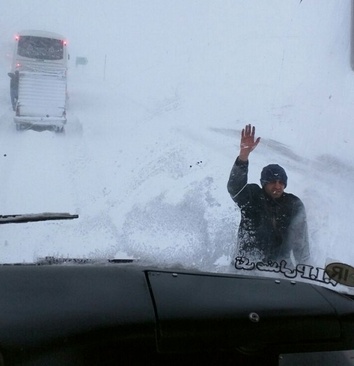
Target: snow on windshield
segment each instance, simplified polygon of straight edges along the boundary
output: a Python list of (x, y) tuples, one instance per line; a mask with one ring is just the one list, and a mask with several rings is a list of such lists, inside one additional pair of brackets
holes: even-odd
[[(354, 93), (353, 72), (350, 67), (350, 1), (284, 0), (235, 2), (229, 1), (122, 1), (49, 3), (33, 0), (24, 3), (5, 0), (0, 17), (3, 30), (0, 36), (4, 51), (0, 62), (1, 98), (0, 134), (1, 210), (3, 215), (42, 212), (68, 212), (79, 215), (79, 219), (70, 221), (1, 225), (1, 262), (31, 262), (46, 256), (90, 258), (117, 258), (125, 256), (160, 265), (179, 265), (203, 270), (232, 272), (240, 213), (227, 192), (226, 186), (231, 167), (238, 154), (241, 129), (248, 123), (255, 125), (262, 140), (250, 159), (249, 181), (258, 183), (262, 167), (270, 163), (278, 163), (286, 169), (288, 177), (287, 191), (300, 196), (306, 207), (313, 265), (323, 268), (328, 258), (354, 264), (352, 246), (354, 209), (350, 202), (354, 173), (354, 126), (352, 122)], [(67, 126), (64, 134), (15, 130), (9, 92), (9, 72), (11, 58), (6, 50), (14, 35), (21, 29), (36, 29), (59, 33), (67, 36), (69, 53)], [(74, 63), (86, 58), (87, 64)]]

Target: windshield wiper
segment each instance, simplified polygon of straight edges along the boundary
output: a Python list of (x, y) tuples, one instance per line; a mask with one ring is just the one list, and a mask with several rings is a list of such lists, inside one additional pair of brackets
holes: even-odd
[(0, 224), (18, 223), (35, 222), (39, 221), (56, 220), (60, 220), (75, 219), (79, 217), (80, 216), (76, 214), (62, 213), (54, 213), (44, 212), (46, 213), (32, 214), (24, 214), (4, 215), (0, 215)]
[[(44, 212), (46, 213), (32, 214), (24, 214), (4, 215), (0, 215), (0, 224), (21, 223), (34, 222), (52, 220), (62, 220), (75, 219), (80, 216), (76, 214), (64, 213), (58, 213)], [(104, 262), (107, 263), (129, 263), (133, 262), (133, 258), (104, 259), (106, 260), (83, 258), (68, 258), (47, 256), (43, 258), (39, 258), (37, 262), (31, 263), (12, 263), (10, 265), (42, 265), (65, 264), (95, 264)], [(9, 265), (10, 263), (5, 263), (0, 263), (0, 265)]]
[(68, 258), (61, 257), (47, 256), (43, 258), (38, 258), (38, 259), (36, 263), (38, 265), (45, 265), (68, 264), (92, 264), (113, 263), (131, 263), (135, 260), (132, 258), (127, 258), (105, 259), (83, 258), (76, 258), (66, 257)]

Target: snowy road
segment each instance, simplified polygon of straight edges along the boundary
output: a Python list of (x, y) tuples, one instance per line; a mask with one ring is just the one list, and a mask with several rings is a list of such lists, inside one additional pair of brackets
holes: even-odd
[[(32, 261), (46, 255), (98, 258), (116, 257), (125, 254), (144, 261), (162, 264), (177, 264), (207, 270), (226, 270), (228, 261), (232, 257), (239, 213), (228, 196), (226, 189), (226, 183), (231, 165), (236, 155), (240, 129), (190, 123), (182, 100), (167, 98), (147, 106), (115, 90), (95, 84), (94, 89), (80, 76), (75, 79), (75, 88), (71, 92), (66, 134), (30, 131), (17, 132), (14, 128), (10, 109), (1, 117), (0, 134), (2, 183), (4, 194), (1, 200), (4, 214), (44, 212), (48, 211), (78, 213), (79, 220), (2, 226), (2, 254), (4, 262)], [(345, 180), (337, 177), (354, 178), (354, 168), (330, 155), (314, 158), (301, 156), (282, 142), (265, 138), (253, 156), (254, 165), (250, 172), (250, 179), (257, 182), (260, 168), (270, 162), (276, 161), (287, 168), (290, 177), (289, 190), (301, 196), (307, 208), (314, 257), (318, 265), (322, 265), (331, 252), (336, 252), (336, 258), (345, 254), (346, 242), (350, 242), (350, 233), (340, 230), (341, 220), (332, 209), (335, 203), (344, 207), (350, 188)], [(329, 194), (333, 180), (337, 180), (337, 189)], [(322, 185), (318, 190), (311, 189), (320, 181)], [(320, 246), (324, 240), (327, 246)]]
[[(1, 117), (1, 133), (0, 143), (2, 151), (1, 169), (4, 175), (3, 186), (7, 193), (2, 199), (4, 214), (55, 211), (79, 213), (79, 220), (71, 222), (26, 224), (20, 227), (15, 225), (3, 226), (3, 261), (32, 261), (37, 256), (53, 255), (99, 257), (111, 257), (121, 252), (148, 261), (170, 261), (189, 266), (210, 267), (215, 260), (231, 243), (228, 236), (232, 235), (230, 204), (225, 190), (218, 192), (217, 188), (220, 175), (223, 187), (228, 173), (218, 166), (219, 154), (223, 157), (221, 140), (218, 154), (209, 154), (208, 139), (217, 145), (217, 133), (209, 130), (196, 139), (194, 129), (175, 128), (173, 124), (179, 109), (168, 100), (150, 110), (121, 95), (111, 94), (108, 89), (97, 90), (97, 86), (91, 90), (99, 99), (89, 96), (95, 103), (83, 108), (87, 86), (83, 83), (82, 90), (74, 90), (69, 103), (75, 107), (69, 109), (67, 129), (64, 135), (47, 132), (24, 131), (19, 133), (13, 129), (11, 110)], [(219, 173), (217, 178), (209, 172), (212, 168)], [(223, 199), (229, 203), (223, 209), (220, 203)], [(201, 139), (197, 144), (192, 142)]]

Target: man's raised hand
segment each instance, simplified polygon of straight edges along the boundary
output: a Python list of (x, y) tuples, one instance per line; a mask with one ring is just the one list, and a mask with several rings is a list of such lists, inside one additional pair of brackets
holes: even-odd
[(248, 123), (242, 131), (241, 137), (240, 150), (239, 158), (243, 161), (247, 161), (250, 153), (255, 149), (260, 141), (260, 137), (259, 136), (256, 140), (255, 137), (255, 127)]

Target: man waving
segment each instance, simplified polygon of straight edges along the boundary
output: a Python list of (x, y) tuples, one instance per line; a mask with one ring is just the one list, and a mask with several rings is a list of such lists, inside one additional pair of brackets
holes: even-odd
[(247, 257), (252, 260), (260, 260), (265, 262), (286, 260), (291, 265), (291, 252), (295, 260), (295, 264), (308, 262), (310, 256), (305, 208), (301, 200), (296, 196), (284, 191), (287, 185), (287, 175), (284, 169), (276, 164), (271, 164), (263, 168), (261, 175), (261, 187), (257, 184), (248, 184), (248, 177), (249, 155), (259, 144), (260, 138), (255, 139), (255, 127), (247, 124), (242, 131), (240, 148), (240, 152), (232, 168), (227, 187), (232, 199), (236, 202), (241, 211), (241, 220), (238, 232), (238, 255)]

